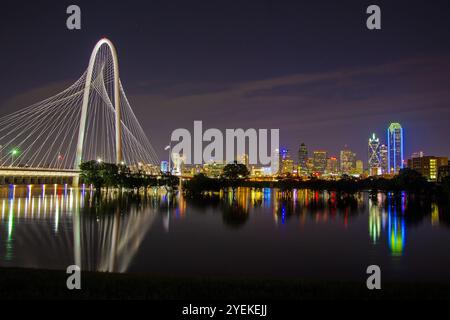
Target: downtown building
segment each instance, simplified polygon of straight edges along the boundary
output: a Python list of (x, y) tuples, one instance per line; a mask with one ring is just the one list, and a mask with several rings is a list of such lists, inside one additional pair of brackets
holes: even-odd
[(410, 159), (408, 159), (408, 167), (418, 172), (423, 176), (429, 181), (437, 182), (439, 175), (439, 171), (441, 171), (441, 178), (443, 174), (442, 171), (447, 167), (448, 169), (448, 157), (425, 156), (421, 156), (413, 157)]
[(381, 169), (381, 173), (384, 174), (388, 174), (388, 148), (386, 144), (381, 144), (379, 147), (379, 153)]
[(313, 158), (314, 174), (318, 175), (322, 175), (325, 173), (327, 166), (327, 151), (320, 150), (318, 151), (314, 151), (313, 154)]
[(368, 144), (368, 174), (371, 176), (387, 174), (389, 173), (388, 166), (388, 149), (387, 145), (382, 143), (379, 137), (378, 138), (374, 132), (370, 138), (369, 137)]
[(298, 175), (303, 176), (305, 176), (309, 174), (310, 173), (307, 165), (308, 163), (308, 151), (306, 146), (305, 143), (302, 143), (299, 148), (298, 155)]
[(369, 175), (373, 176), (376, 175), (381, 175), (382, 173), (382, 165), (380, 149), (380, 141), (378, 137), (377, 138), (374, 132), (370, 138), (369, 137), (368, 144), (368, 165)]
[(291, 157), (288, 149), (284, 148), (283, 147), (280, 151), (279, 155), (280, 171), (281, 175), (288, 176), (293, 174), (294, 168), (294, 163)]
[(332, 175), (338, 175), (339, 171), (339, 166), (337, 157), (333, 156), (332, 156), (327, 159), (326, 172), (327, 174)]
[(345, 146), (345, 149), (340, 151), (340, 170), (341, 174), (345, 174), (349, 175), (354, 173), (356, 168), (356, 154)]
[(404, 142), (403, 130), (402, 126), (398, 123), (391, 123), (387, 130), (387, 136), (388, 158), (388, 174), (397, 174), (404, 166), (404, 154), (403, 150)]

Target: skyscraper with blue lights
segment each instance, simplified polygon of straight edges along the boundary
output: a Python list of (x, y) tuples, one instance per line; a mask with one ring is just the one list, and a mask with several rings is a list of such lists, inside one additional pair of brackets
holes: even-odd
[(388, 172), (394, 174), (398, 173), (404, 166), (404, 159), (403, 155), (404, 155), (403, 149), (404, 141), (403, 130), (402, 126), (398, 123), (391, 123), (387, 130), (388, 157)]

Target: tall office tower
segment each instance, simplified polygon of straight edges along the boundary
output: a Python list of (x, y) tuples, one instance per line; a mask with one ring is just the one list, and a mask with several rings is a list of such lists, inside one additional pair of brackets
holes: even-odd
[(303, 142), (300, 146), (298, 153), (298, 171), (299, 175), (307, 175), (308, 173), (307, 163), (308, 159), (308, 151), (306, 146)]
[(375, 133), (373, 133), (371, 138), (369, 138), (368, 143), (368, 163), (369, 175), (377, 175), (381, 174), (382, 168), (381, 170), (380, 148), (380, 143), (379, 138), (376, 137)]
[(281, 174), (292, 174), (293, 172), (293, 160), (292, 160), (288, 149), (284, 148), (283, 147), (280, 151), (280, 157), (281, 170)]
[(340, 151), (340, 170), (342, 174), (350, 174), (355, 170), (356, 166), (356, 154), (350, 150), (345, 145), (345, 149)]
[(327, 152), (325, 151), (314, 151), (313, 153), (314, 157), (313, 159), (314, 167), (314, 171), (317, 173), (321, 174), (325, 173), (326, 168), (327, 164)]
[(326, 173), (331, 174), (337, 174), (339, 171), (337, 157), (333, 156), (327, 159), (327, 162)]
[(383, 144), (382, 143), (379, 147), (379, 153), (381, 168), (381, 173), (384, 174), (388, 173), (388, 149), (387, 145)]
[(404, 145), (403, 136), (403, 129), (399, 123), (391, 123), (387, 130), (388, 155), (388, 172), (396, 174), (404, 167), (403, 156), (403, 143)]

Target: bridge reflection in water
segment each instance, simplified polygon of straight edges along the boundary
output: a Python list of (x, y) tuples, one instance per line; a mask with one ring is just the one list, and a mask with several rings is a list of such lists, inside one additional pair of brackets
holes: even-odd
[[(315, 248), (319, 251), (331, 245), (326, 239), (331, 239), (340, 245), (336, 248), (338, 257), (340, 250), (353, 250), (355, 256), (364, 256), (370, 248), (376, 254), (397, 260), (406, 252), (421, 251), (413, 241), (407, 241), (407, 230), (412, 226), (423, 226), (424, 232), (431, 232), (428, 226), (438, 229), (450, 225), (447, 206), (404, 194), (358, 193), (352, 195), (336, 192), (304, 190), (283, 191), (271, 189), (238, 188), (235, 192), (227, 191), (206, 194), (202, 197), (184, 199), (181, 193), (170, 193), (163, 189), (149, 189), (147, 194), (121, 193), (114, 191), (96, 193), (89, 189), (73, 189), (66, 185), (31, 185), (0, 188), (1, 219), (0, 224), (0, 265), (36, 268), (66, 269), (68, 265), (77, 264), (84, 270), (116, 272), (153, 269), (161, 271), (151, 263), (172, 268), (179, 263), (189, 265), (189, 261), (176, 260), (188, 250), (199, 247), (218, 260), (224, 252), (210, 250), (224, 245), (237, 251), (241, 248), (257, 251), (261, 243), (270, 238), (275, 248), (292, 245), (291, 250), (303, 250), (298, 244), (306, 244), (304, 255), (311, 255), (309, 248)], [(365, 234), (366, 243), (360, 242), (360, 246), (353, 246), (355, 239), (363, 239), (360, 234)], [(287, 244), (283, 239), (282, 234), (289, 234), (293, 240)], [(240, 242), (239, 237), (244, 235), (247, 242)], [(204, 256), (196, 256), (197, 261), (203, 261)], [(210, 239), (211, 232), (218, 236)], [(299, 260), (305, 257), (299, 252)], [(166, 250), (171, 252), (169, 259)]]
[[(121, 194), (117, 191), (104, 192), (100, 195), (89, 189), (73, 189), (65, 185), (37, 185), (24, 187), (12, 186), (0, 189), (0, 199), (2, 225), (6, 225), (6, 235), (1, 237), (6, 245), (1, 250), (6, 265), (14, 259), (14, 264), (25, 267), (54, 268), (65, 268), (71, 264), (76, 264), (83, 270), (115, 272), (125, 272), (136, 254), (147, 232), (154, 222), (157, 212), (174, 206), (167, 203), (175, 200), (167, 198), (164, 191), (156, 189), (150, 192), (155, 193), (150, 197), (143, 197), (130, 194)], [(21, 228), (16, 228), (19, 222)], [(52, 233), (47, 229), (52, 227)], [(20, 251), (20, 255), (14, 255)]]

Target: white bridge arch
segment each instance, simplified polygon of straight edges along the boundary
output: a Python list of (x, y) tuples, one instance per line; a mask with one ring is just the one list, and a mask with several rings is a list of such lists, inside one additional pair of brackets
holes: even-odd
[(92, 52), (89, 63), (83, 95), (83, 100), (81, 113), (79, 133), (78, 136), (77, 151), (74, 168), (78, 168), (82, 161), (83, 148), (87, 116), (87, 110), (89, 102), (89, 96), (91, 89), (92, 78), (93, 74), (95, 61), (101, 47), (105, 45), (108, 47), (111, 53), (113, 61), (114, 87), (114, 97), (115, 119), (115, 125), (116, 133), (115, 131), (116, 153), (116, 163), (119, 164), (122, 160), (121, 132), (120, 102), (119, 70), (117, 52), (113, 44), (109, 39), (103, 38), (97, 43)]
[(130, 166), (153, 166), (156, 170), (159, 160), (152, 146), (133, 111), (124, 91), (119, 75), (119, 68), (117, 52), (112, 42), (107, 39), (101, 39), (95, 46), (90, 57), (88, 68), (74, 84), (57, 94), (42, 101), (7, 115), (0, 117), (0, 170), (40, 170), (77, 170), (83, 161), (101, 159), (106, 162), (117, 163), (123, 162)]

